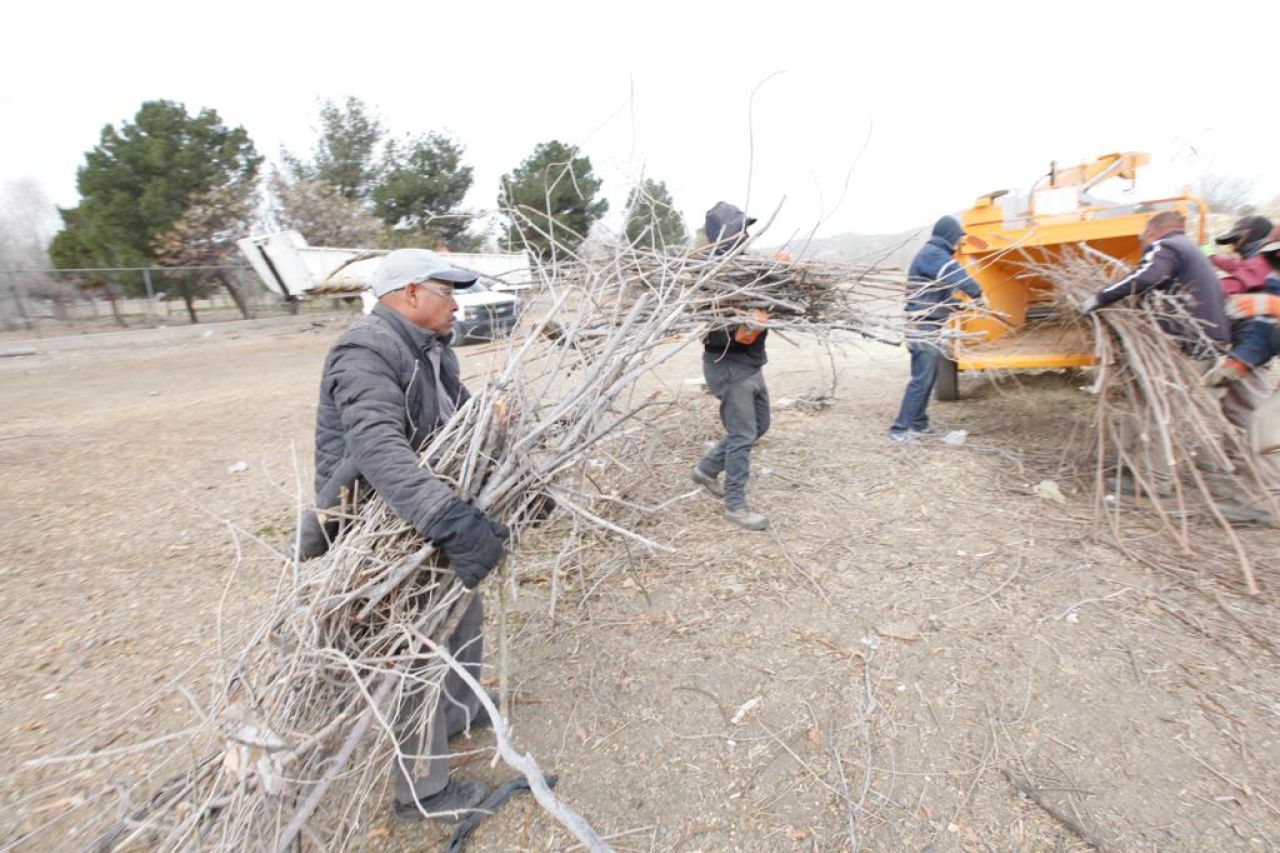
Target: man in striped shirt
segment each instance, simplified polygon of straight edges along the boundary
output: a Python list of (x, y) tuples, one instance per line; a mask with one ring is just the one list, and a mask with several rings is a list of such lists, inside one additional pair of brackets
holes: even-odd
[(1121, 279), (1101, 289), (1082, 305), (1081, 310), (1086, 314), (1129, 297), (1149, 299), (1151, 294), (1163, 293), (1177, 300), (1190, 316), (1190, 321), (1173, 317), (1163, 317), (1160, 322), (1163, 329), (1177, 339), (1185, 352), (1198, 361), (1209, 361), (1230, 347), (1230, 326), (1225, 315), (1221, 285), (1211, 265), (1196, 245), (1185, 233), (1185, 219), (1177, 211), (1163, 211), (1152, 217), (1140, 237), (1145, 250), (1137, 268)]

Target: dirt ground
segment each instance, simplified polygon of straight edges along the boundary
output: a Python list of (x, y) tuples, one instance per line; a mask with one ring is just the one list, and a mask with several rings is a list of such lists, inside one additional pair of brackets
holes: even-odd
[[(1115, 850), (1271, 850), (1280, 840), (1280, 691), (1276, 587), (1278, 530), (1246, 529), (1263, 593), (1244, 595), (1232, 554), (1208, 521), (1197, 534), (1198, 556), (1179, 555), (1133, 511), (1120, 538), (1096, 520), (1086, 462), (1069, 448), (1089, 403), (1077, 377), (1043, 376), (1016, 383), (966, 379), (963, 401), (931, 408), (943, 430), (968, 430), (965, 444), (890, 445), (884, 438), (907, 372), (901, 350), (859, 343), (838, 354), (835, 406), (813, 414), (785, 403), (830, 380), (828, 357), (816, 344), (775, 342), (766, 372), (776, 405), (774, 426), (753, 455), (752, 503), (772, 518), (771, 532), (747, 533), (726, 526), (715, 503), (688, 483), (688, 468), (717, 429), (714, 401), (683, 380), (699, 376), (696, 352), (683, 353), (661, 376), (683, 399), (654, 425), (649, 462), (621, 496), (637, 504), (668, 506), (645, 521), (645, 534), (672, 546), (672, 553), (643, 554), (558, 590), (554, 614), (546, 571), (558, 548), (554, 523), (519, 555), (523, 579), (511, 618), (515, 742), (561, 779), (556, 791), (620, 850), (1075, 850), (1094, 844)], [(130, 730), (72, 745), (188, 669), (195, 695), (209, 659), (271, 593), (301, 493), (309, 499), (311, 430), (321, 362), (343, 319), (289, 318), (190, 331), (98, 336), (93, 344), (0, 361), (1, 611), (8, 641), (0, 646), (0, 835), (13, 839), (111, 782), (63, 765), (26, 769), (32, 758), (155, 737), (191, 714), (182, 703), (161, 708)], [(511, 801), (477, 830), (470, 850), (570, 849), (573, 841), (527, 798)], [(448, 832), (381, 816), (363, 834), (369, 850), (437, 849)], [(488, 763), (492, 735), (481, 733), (459, 771), (502, 782), (513, 772)], [(73, 826), (62, 825), (29, 848), (78, 847)], [(462, 348), (464, 374), (483, 374), (486, 349)], [(1059, 483), (1065, 502), (1046, 499), (1031, 488), (1044, 479)]]

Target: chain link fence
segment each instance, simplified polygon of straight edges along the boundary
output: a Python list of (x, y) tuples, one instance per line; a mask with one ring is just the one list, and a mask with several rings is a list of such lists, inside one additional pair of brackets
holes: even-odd
[(300, 313), (327, 313), (336, 310), (359, 311), (359, 299), (318, 299), (302, 303), (289, 302), (264, 287), (255, 273), (247, 266), (237, 265), (220, 267), (176, 268), (151, 267), (80, 270), (0, 270), (0, 332), (7, 337), (43, 337), (99, 331), (181, 325), (265, 317)]

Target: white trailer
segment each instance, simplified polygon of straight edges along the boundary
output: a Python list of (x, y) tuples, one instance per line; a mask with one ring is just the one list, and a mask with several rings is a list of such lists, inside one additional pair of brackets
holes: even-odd
[[(299, 232), (291, 230), (239, 240), (237, 246), (268, 289), (291, 301), (322, 297), (362, 296), (367, 313), (375, 302), (367, 290), (374, 271), (385, 250), (372, 250), (310, 246)], [(519, 315), (519, 293), (533, 286), (533, 273), (524, 254), (449, 253), (450, 265), (478, 274), (481, 278), (472, 286), (454, 289), (458, 306), (455, 325), (457, 339), (490, 339), (510, 330)]]

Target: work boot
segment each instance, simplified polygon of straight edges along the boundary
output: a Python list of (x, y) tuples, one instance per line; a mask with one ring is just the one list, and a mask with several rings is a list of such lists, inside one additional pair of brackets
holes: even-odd
[(931, 426), (926, 425), (926, 426), (919, 428), (911, 428), (909, 431), (909, 435), (914, 436), (931, 436), (936, 435), (937, 431)]
[(433, 795), (419, 799), (416, 803), (407, 803), (395, 802), (394, 811), (397, 817), (407, 820), (429, 819), (452, 823), (462, 820), (468, 812), (475, 809), (488, 796), (490, 789), (486, 784), (477, 780), (451, 778), (445, 788)]
[(725, 518), (732, 523), (747, 530), (765, 530), (769, 524), (767, 516), (750, 510), (744, 506), (737, 508), (726, 508)]
[(708, 492), (714, 496), (722, 499), (724, 496), (724, 489), (718, 478), (704, 473), (699, 467), (695, 466), (690, 475), (690, 479), (696, 484), (701, 486)]
[(890, 431), (888, 435), (889, 442), (903, 444), (914, 442), (913, 436), (908, 431)]

